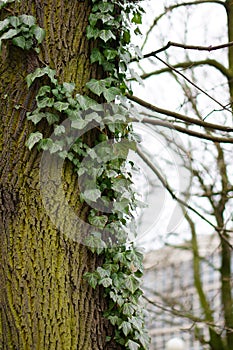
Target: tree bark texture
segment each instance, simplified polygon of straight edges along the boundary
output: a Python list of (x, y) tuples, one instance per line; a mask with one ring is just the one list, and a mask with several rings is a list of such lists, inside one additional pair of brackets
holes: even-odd
[[(33, 124), (26, 119), (26, 112), (35, 109), (35, 96), (39, 87), (36, 81), (28, 91), (25, 80), (26, 76), (37, 68), (47, 65), (56, 70), (60, 82), (75, 82), (79, 93), (83, 93), (85, 84), (91, 78), (98, 78), (101, 73), (96, 65), (91, 65), (89, 59), (92, 43), (86, 40), (85, 33), (91, 6), (89, 1), (65, 0), (24, 0), (9, 5), (10, 13), (5, 9), (1, 11), (1, 20), (8, 15), (28, 14), (36, 16), (38, 25), (46, 29), (46, 38), (42, 45), (39, 56), (33, 51), (26, 52), (8, 43), (4, 44), (2, 55), (0, 59), (0, 124), (0, 244), (0, 350), (7, 350), (61, 350), (73, 350), (120, 349), (114, 344), (105, 345), (106, 334), (112, 336), (112, 329), (102, 316), (105, 305), (102, 289), (93, 290), (83, 279), (83, 272), (94, 270), (100, 260), (85, 247), (71, 240), (57, 230), (45, 212), (40, 194), (39, 181), (39, 167), (41, 155), (35, 148), (30, 152), (24, 145), (30, 133), (36, 130)], [(68, 185), (67, 196), (71, 205), (75, 207), (81, 217), (85, 209), (72, 194), (76, 191), (75, 178), (70, 167), (65, 170)], [(46, 123), (39, 123), (40, 131), (49, 135), (51, 131)]]

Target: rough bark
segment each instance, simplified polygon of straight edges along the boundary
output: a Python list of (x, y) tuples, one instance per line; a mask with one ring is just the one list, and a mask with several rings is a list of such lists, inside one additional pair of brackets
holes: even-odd
[[(9, 44), (5, 44), (0, 61), (0, 124), (0, 243), (0, 349), (5, 350), (15, 349), (20, 350), (36, 349), (63, 350), (119, 349), (115, 344), (105, 345), (105, 337), (112, 334), (112, 330), (102, 316), (102, 311), (105, 307), (102, 288), (93, 289), (83, 280), (83, 272), (92, 270), (100, 263), (99, 259), (83, 246), (69, 239), (53, 225), (45, 211), (40, 194), (39, 181), (39, 167), (41, 155), (36, 149), (30, 152), (24, 145), (30, 133), (35, 130), (33, 124), (26, 119), (26, 112), (34, 108), (38, 82), (28, 91), (25, 80), (27, 74), (46, 64), (57, 70), (60, 82), (76, 82), (78, 92), (83, 92), (85, 83), (91, 78), (96, 78), (101, 74), (96, 66), (90, 65), (89, 57), (91, 45), (85, 37), (85, 32), (90, 5), (89, 1), (65, 0), (24, 0), (9, 7), (15, 15), (24, 13), (34, 15), (37, 19), (38, 24), (46, 29), (46, 38), (39, 57), (32, 51), (26, 52)], [(82, 216), (84, 211), (82, 206), (72, 194), (76, 191), (74, 176), (69, 166), (66, 170), (66, 180), (68, 184), (67, 196), (71, 205), (77, 208), (77, 213)], [(41, 131), (49, 133), (47, 125), (42, 122), (39, 127)], [(8, 14), (4, 9), (1, 16)]]

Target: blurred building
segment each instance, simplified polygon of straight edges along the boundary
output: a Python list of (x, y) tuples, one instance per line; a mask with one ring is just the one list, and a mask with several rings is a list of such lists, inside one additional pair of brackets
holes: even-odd
[[(148, 326), (152, 339), (151, 350), (165, 350), (167, 342), (172, 338), (177, 337), (183, 339), (187, 350), (204, 350), (210, 348), (206, 345), (201, 344), (195, 338), (195, 332), (204, 335), (208, 338), (208, 331), (207, 326), (203, 323), (197, 320), (204, 317), (200, 307), (199, 298), (194, 283), (193, 255), (190, 242), (187, 242), (178, 248), (167, 246), (159, 250), (151, 252), (146, 255), (144, 264), (145, 268), (144, 287), (145, 295), (155, 304), (147, 303), (148, 317)], [(202, 236), (198, 238), (199, 247), (201, 279), (212, 310), (214, 310), (215, 323), (221, 325), (221, 302), (219, 290), (220, 283), (219, 278), (220, 257), (219, 242), (216, 236)], [(193, 315), (194, 319), (190, 320), (189, 315)], [(185, 317), (179, 317), (180, 312)]]

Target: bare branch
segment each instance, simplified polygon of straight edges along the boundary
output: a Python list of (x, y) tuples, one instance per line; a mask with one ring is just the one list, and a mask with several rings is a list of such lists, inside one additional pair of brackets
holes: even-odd
[[(193, 137), (197, 137), (197, 138), (206, 140), (211, 141), (215, 143), (233, 143), (233, 138), (229, 138), (223, 137), (213, 136), (206, 134), (201, 133), (185, 128), (181, 127), (165, 121), (162, 121), (149, 118), (143, 118), (140, 122), (164, 127), (176, 130), (177, 131), (188, 135)], [(132, 121), (137, 122), (139, 122), (138, 119), (134, 118), (133, 117)]]
[(184, 121), (184, 122), (192, 125), (196, 125), (212, 130), (217, 130), (227, 132), (233, 132), (233, 128), (221, 125), (210, 123), (204, 121), (189, 117), (185, 115), (177, 113), (176, 112), (160, 108), (137, 97), (129, 94), (125, 95), (132, 101), (152, 111), (168, 116)]
[[(210, 66), (215, 68), (220, 72), (228, 79), (229, 79), (233, 78), (233, 75), (229, 69), (228, 69), (219, 62), (217, 60), (211, 59), (207, 59), (205, 60), (195, 61), (191, 61), (181, 62), (177, 64), (173, 65), (173, 68), (178, 69), (178, 68), (187, 69), (191, 69), (195, 67), (199, 67), (205, 65)], [(152, 76), (172, 71), (171, 68), (167, 67), (165, 68), (153, 71), (149, 73), (145, 73), (141, 75), (141, 79), (146, 79)]]
[(159, 49), (144, 55), (142, 58), (143, 59), (151, 57), (155, 57), (157, 54), (167, 50), (168, 48), (173, 47), (181, 48), (187, 50), (206, 51), (210, 52), (213, 51), (222, 49), (227, 48), (231, 46), (233, 46), (233, 42), (230, 42), (219, 45), (213, 46), (212, 45), (208, 46), (190, 45), (183, 44), (175, 42), (169, 41), (165, 46)]

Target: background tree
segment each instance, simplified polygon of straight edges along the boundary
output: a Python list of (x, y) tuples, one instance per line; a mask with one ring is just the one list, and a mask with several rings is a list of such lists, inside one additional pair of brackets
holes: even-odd
[[(161, 294), (162, 310), (168, 310), (179, 318), (188, 317), (194, 324), (188, 331), (195, 330), (196, 338), (210, 350), (230, 350), (233, 346), (233, 329), (232, 268), (231, 260), (232, 252), (232, 140), (232, 67), (233, 38), (232, 34), (233, 6), (231, 1), (203, 1), (182, 2), (164, 1), (160, 4), (147, 4), (150, 13), (156, 12), (154, 19), (149, 18), (150, 24), (143, 43), (143, 57), (138, 66), (134, 64), (145, 85), (137, 91), (137, 96), (128, 97), (135, 103), (143, 108), (142, 122), (149, 128), (157, 127), (157, 132), (165, 138), (168, 147), (182, 153), (184, 161), (182, 165), (190, 173), (192, 187), (179, 189), (174, 186), (173, 174), (167, 164), (155, 150), (139, 149), (139, 153), (147, 166), (151, 168), (161, 183), (179, 204), (184, 213), (187, 225), (178, 230), (181, 236), (183, 230), (189, 232), (190, 244), (184, 246), (193, 253), (193, 278), (201, 309), (195, 313), (186, 305), (179, 305), (179, 311)], [(221, 303), (220, 311), (213, 310), (213, 301), (208, 295), (201, 277), (201, 263), (204, 258), (199, 248), (198, 234), (214, 234), (218, 240), (221, 259), (220, 266), (216, 265), (213, 268), (219, 271)], [(169, 231), (167, 237), (163, 236), (164, 241), (179, 248), (179, 236), (176, 232)], [(163, 130), (168, 127), (182, 134), (183, 145), (175, 138), (169, 138)], [(198, 331), (200, 323), (208, 330), (208, 338)], [(219, 313), (222, 319), (220, 328), (219, 326)], [(187, 195), (191, 196), (187, 204)]]

